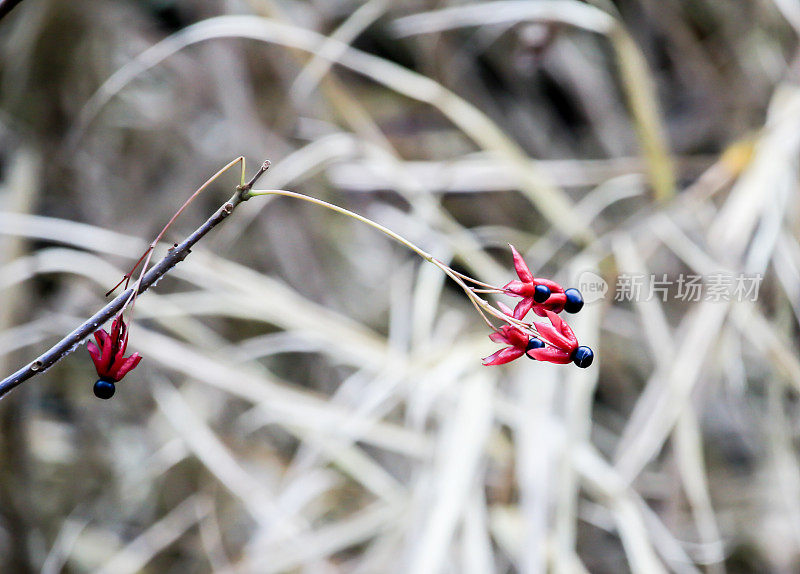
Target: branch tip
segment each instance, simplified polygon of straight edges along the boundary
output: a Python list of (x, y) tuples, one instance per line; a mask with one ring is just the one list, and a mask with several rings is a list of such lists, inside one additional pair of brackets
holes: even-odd
[(265, 160), (249, 182), (242, 186), (237, 187), (241, 201), (247, 201), (251, 196), (250, 191), (263, 174), (270, 168), (271, 164), (270, 160)]

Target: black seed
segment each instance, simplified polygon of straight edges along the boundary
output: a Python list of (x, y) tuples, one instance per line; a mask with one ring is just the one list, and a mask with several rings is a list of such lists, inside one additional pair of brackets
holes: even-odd
[(564, 311), (572, 314), (577, 313), (581, 310), (584, 305), (584, 301), (580, 291), (574, 288), (570, 288), (564, 291), (566, 298), (564, 306)]
[(115, 387), (114, 383), (103, 379), (99, 379), (99, 380), (95, 382), (93, 389), (95, 396), (101, 399), (110, 399), (114, 395), (115, 391)]
[(544, 347), (545, 343), (541, 340), (535, 337), (530, 337), (527, 345), (526, 350), (527, 351)]
[(592, 364), (593, 360), (593, 351), (588, 347), (584, 346), (580, 346), (573, 352), (572, 357), (572, 361), (580, 368), (587, 368)]
[(526, 349), (526, 356), (531, 359), (535, 361), (535, 358), (527, 353), (529, 351), (535, 349), (543, 348), (545, 345), (545, 343), (539, 339), (535, 337), (531, 337), (528, 342)]
[(535, 302), (539, 303), (543, 303), (551, 296), (551, 290), (547, 286), (539, 284), (541, 285), (536, 285), (534, 295), (533, 297)]

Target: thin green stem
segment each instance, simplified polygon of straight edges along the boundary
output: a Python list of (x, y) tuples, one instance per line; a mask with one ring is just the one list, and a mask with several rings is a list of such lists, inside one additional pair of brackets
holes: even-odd
[[(431, 262), (438, 267), (448, 276), (461, 287), (476, 310), (489, 327), (493, 330), (497, 329), (486, 316), (484, 312), (484, 307), (488, 307), (493, 310), (486, 301), (471, 292), (469, 287), (465, 284), (461, 278), (457, 276), (451, 268), (437, 259), (435, 259)], [(487, 309), (492, 315), (496, 315)]]
[(499, 293), (504, 293), (505, 291), (497, 287), (477, 280), (468, 276), (457, 271), (453, 270), (454, 274), (458, 275), (458, 276), (467, 281), (482, 287), (495, 291)]
[(419, 255), (425, 260), (433, 263), (436, 258), (405, 238), (385, 227), (367, 218), (349, 210), (313, 197), (299, 193), (285, 190), (250, 190), (247, 195), (249, 196), (270, 195), (277, 195), (289, 197), (309, 202), (348, 216), (368, 225), (390, 237), (413, 251)]
[(504, 322), (512, 324), (527, 331), (535, 331), (535, 327), (531, 324), (507, 315), (477, 295), (474, 289), (464, 282), (467, 281), (490, 288), (496, 293), (504, 292), (492, 286), (478, 281), (456, 271), (410, 241), (378, 223), (356, 213), (328, 202), (303, 194), (286, 190), (251, 190), (245, 193), (243, 199), (247, 199), (252, 196), (269, 195), (283, 196), (302, 200), (323, 207), (350, 217), (371, 227), (381, 232), (420, 255), (422, 258), (438, 267), (457, 284), (461, 287), (465, 294), (489, 327), (493, 330), (497, 330), (486, 315), (490, 315)]

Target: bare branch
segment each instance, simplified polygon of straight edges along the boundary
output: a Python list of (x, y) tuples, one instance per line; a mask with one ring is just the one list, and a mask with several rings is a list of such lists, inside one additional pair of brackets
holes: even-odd
[(21, 0), (0, 0), (0, 19), (7, 15), (15, 6), (21, 2)]
[[(122, 293), (34, 361), (23, 367), (0, 382), (0, 400), (13, 389), (25, 381), (43, 372), (75, 350), (82, 341), (99, 329), (101, 325), (118, 313), (125, 305), (132, 295), (134, 287)], [(212, 229), (224, 220), (244, 200), (241, 188), (207, 220), (179, 245), (168, 252), (166, 256), (143, 277), (139, 285), (137, 294), (141, 294), (154, 284), (178, 263), (187, 257), (192, 247)]]

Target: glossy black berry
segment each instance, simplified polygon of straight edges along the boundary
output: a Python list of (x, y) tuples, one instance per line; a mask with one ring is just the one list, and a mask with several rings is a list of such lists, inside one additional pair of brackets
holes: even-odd
[(532, 356), (527, 354), (527, 350), (528, 351), (545, 347), (545, 343), (541, 340), (535, 337), (531, 337), (528, 342), (526, 349), (526, 356), (531, 359), (536, 360)]
[(114, 383), (103, 379), (99, 379), (99, 380), (95, 382), (93, 390), (96, 397), (103, 399), (110, 399), (114, 395), (115, 391), (115, 387)]
[(566, 298), (564, 306), (564, 311), (571, 314), (578, 313), (584, 305), (584, 300), (579, 290), (574, 288), (569, 288), (564, 291)]
[(584, 346), (580, 346), (573, 352), (572, 356), (572, 360), (578, 367), (582, 368), (586, 368), (590, 366), (593, 361), (593, 351), (588, 347)]
[(536, 303), (543, 303), (551, 296), (551, 290), (547, 286), (539, 284), (541, 285), (536, 285), (534, 294), (533, 298)]

